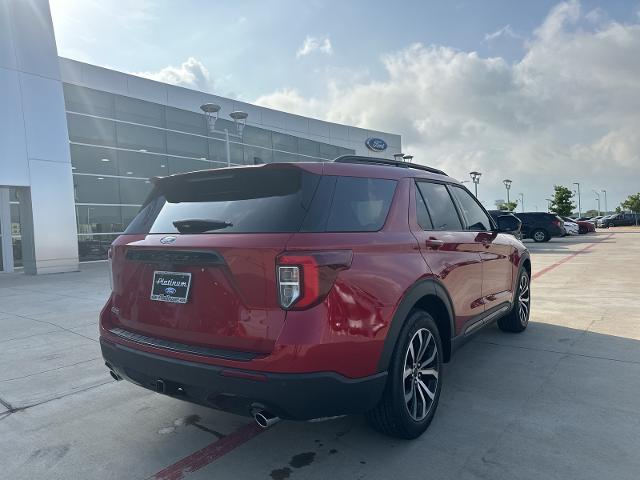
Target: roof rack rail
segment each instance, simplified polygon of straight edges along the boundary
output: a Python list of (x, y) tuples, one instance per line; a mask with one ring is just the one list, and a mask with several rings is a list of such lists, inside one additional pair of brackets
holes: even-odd
[(436, 174), (447, 175), (444, 171), (434, 168), (418, 164), (382, 158), (368, 157), (352, 155), (346, 155), (338, 157), (333, 161), (336, 163), (370, 164), (374, 165), (393, 166), (403, 168), (413, 168)]

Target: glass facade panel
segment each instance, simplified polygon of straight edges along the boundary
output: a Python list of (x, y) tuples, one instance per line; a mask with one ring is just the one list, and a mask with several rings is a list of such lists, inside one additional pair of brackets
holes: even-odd
[(117, 175), (117, 151), (113, 149), (70, 144), (72, 168), (74, 173), (87, 173), (109, 175)]
[(146, 153), (127, 151), (121, 150), (117, 152), (118, 161), (117, 164), (117, 175), (125, 177), (132, 177), (149, 178), (155, 176), (165, 176), (169, 174), (169, 159), (164, 155), (157, 155)]
[(118, 178), (96, 176), (92, 175), (79, 175), (77, 174), (73, 176), (74, 180), (74, 187), (75, 199), (77, 203), (120, 204), (120, 200)]
[(183, 110), (171, 107), (166, 107), (166, 129), (174, 130), (202, 135), (206, 135), (206, 120), (203, 114)]
[[(351, 150), (253, 126), (245, 126), (242, 137), (237, 136), (237, 127), (234, 122), (223, 118), (217, 120), (214, 132), (208, 132), (206, 119), (202, 113), (183, 110), (154, 103), (67, 84), (64, 89), (70, 141), (79, 239), (80, 257), (82, 261), (104, 259), (110, 243), (131, 221), (153, 187), (147, 178), (227, 166), (227, 152), (224, 129), (229, 131), (230, 163), (239, 165), (278, 162), (290, 162), (332, 159)], [(14, 249), (20, 249), (19, 231), (14, 237)]]
[(121, 123), (116, 123), (117, 139), (117, 147), (142, 151), (166, 153), (165, 139), (166, 135), (164, 130), (153, 128)]
[(115, 125), (113, 121), (89, 117), (85, 115), (80, 115), (68, 113), (67, 118), (70, 141), (74, 142), (83, 143), (94, 145), (116, 146), (116, 136)]
[(197, 158), (207, 158), (208, 154), (208, 142), (207, 138), (198, 136), (179, 133), (169, 131), (167, 134), (167, 151), (169, 154), (185, 156)]
[(245, 126), (243, 133), (243, 141), (245, 144), (259, 146), (263, 147), (272, 148), (272, 135), (270, 131), (250, 126)]
[(123, 224), (120, 207), (116, 206), (76, 205), (76, 211), (78, 231), (79, 234), (112, 233), (118, 233), (123, 231)]
[(165, 122), (164, 120), (165, 106), (133, 98), (115, 95), (115, 118), (124, 121), (160, 127), (164, 127)]
[(120, 202), (115, 202), (117, 203), (138, 205), (142, 204), (148, 195), (152, 188), (152, 184), (146, 180), (119, 178), (120, 198)]
[(273, 148), (276, 150), (282, 150), (287, 152), (296, 153), (298, 152), (298, 138), (291, 135), (283, 134), (284, 133), (273, 132), (272, 134)]
[(66, 111), (78, 112), (102, 117), (113, 118), (114, 114), (114, 95), (106, 92), (91, 89), (68, 84), (64, 84), (63, 88), (66, 107)]
[(107, 252), (109, 247), (118, 235), (89, 235), (79, 234), (78, 239), (79, 255), (80, 261), (88, 261), (103, 260), (107, 258)]
[(320, 143), (311, 140), (300, 138), (298, 142), (299, 153), (305, 155), (316, 157), (320, 157)]
[(249, 146), (244, 146), (244, 164), (251, 165), (255, 165), (273, 162), (273, 151), (269, 149)]

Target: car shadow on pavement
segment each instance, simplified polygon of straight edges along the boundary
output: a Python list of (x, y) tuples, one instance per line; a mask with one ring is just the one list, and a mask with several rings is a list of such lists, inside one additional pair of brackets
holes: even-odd
[[(445, 371), (445, 381), (438, 411), (429, 430), (417, 440), (407, 441), (387, 437), (370, 430), (362, 416), (347, 416), (325, 421), (279, 423), (219, 464), (211, 464), (198, 478), (209, 478), (204, 473), (239, 478), (336, 478), (422, 478), (419, 473), (428, 470), (433, 478), (526, 478), (593, 478), (594, 472), (609, 472), (610, 478), (629, 478), (640, 469), (640, 460), (636, 455), (640, 440), (637, 429), (640, 425), (640, 342), (636, 339), (598, 333), (541, 323), (531, 323), (528, 331), (520, 335), (506, 334), (490, 327), (457, 353)], [(201, 421), (214, 429), (217, 414), (213, 411)], [(296, 466), (302, 455), (308, 460)]]

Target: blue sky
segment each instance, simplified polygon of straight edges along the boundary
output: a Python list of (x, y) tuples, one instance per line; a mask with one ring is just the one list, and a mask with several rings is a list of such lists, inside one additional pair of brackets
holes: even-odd
[[(638, 189), (637, 176), (640, 166), (640, 0), (497, 1), (408, 1), (404, 2), (315, 0), (232, 1), (106, 0), (50, 0), (60, 55), (70, 58), (315, 117), (403, 134), (403, 148), (422, 162), (445, 168), (451, 174), (464, 179), (472, 169), (484, 171), (480, 197), (489, 206), (502, 197), (501, 180), (507, 171), (525, 195), (526, 209), (543, 208), (553, 185), (582, 181), (584, 191), (608, 189), (610, 207)], [(591, 193), (585, 205), (595, 206)]]

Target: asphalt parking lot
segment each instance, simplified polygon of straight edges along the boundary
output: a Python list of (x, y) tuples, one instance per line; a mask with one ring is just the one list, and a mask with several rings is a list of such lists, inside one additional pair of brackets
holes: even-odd
[(434, 478), (443, 479), (638, 479), (640, 473), (640, 230), (622, 228), (585, 236), (555, 239), (545, 244), (526, 243), (531, 250), (534, 274), (532, 316), (528, 331), (519, 335), (504, 334), (491, 326), (462, 349), (447, 366), (440, 406), (429, 431), (415, 442), (388, 439), (368, 429), (362, 417), (355, 416), (307, 423), (281, 422), (263, 432), (251, 420), (188, 404), (121, 382), (113, 382), (102, 362), (97, 341), (97, 315), (108, 293), (106, 263), (86, 264), (79, 273), (31, 277), (18, 274), (0, 274), (0, 477), (10, 479), (215, 479), (344, 479)]

